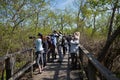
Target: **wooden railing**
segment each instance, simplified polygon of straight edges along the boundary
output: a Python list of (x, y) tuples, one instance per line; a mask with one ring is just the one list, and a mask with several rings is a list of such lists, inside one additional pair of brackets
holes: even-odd
[[(79, 52), (79, 58), (81, 62), (81, 65), (85, 67), (83, 68), (87, 70), (85, 70), (87, 74), (88, 75), (86, 75), (88, 79), (89, 80), (97, 80), (99, 76), (97, 75), (98, 73), (99, 72), (102, 77), (103, 75), (104, 79), (105, 80), (120, 80), (120, 79), (116, 78), (115, 74), (114, 74), (104, 66), (90, 53), (81, 45), (80, 45), (79, 49), (80, 47)], [(101, 80), (100, 77), (99, 80)]]
[[(0, 74), (1, 80), (15, 80), (21, 76), (26, 70), (30, 69), (31, 73), (31, 77), (33, 73), (33, 65), (35, 64), (34, 53), (34, 49), (30, 48), (32, 49), (29, 49), (22, 51), (11, 54), (8, 54), (2, 57), (0, 57)], [(81, 69), (85, 69), (86, 67), (86, 70), (85, 70), (87, 74), (86, 76), (88, 79), (89, 80), (97, 80), (97, 76), (98, 72), (107, 80), (120, 80), (120, 79), (116, 78), (116, 76), (109, 70), (105, 67), (98, 61), (97, 62), (97, 58), (96, 60), (95, 57), (90, 53), (81, 45), (80, 44), (79, 51), (79, 59), (81, 63)], [(84, 70), (83, 73), (84, 74), (85, 74)], [(84, 78), (83, 80), (85, 80)]]
[(23, 51), (18, 52), (10, 54), (6, 54), (5, 56), (1, 57), (0, 58), (0, 74), (1, 80), (15, 80), (21, 76), (24, 72), (30, 68), (31, 68), (31, 75), (33, 72), (33, 64), (35, 63), (33, 55), (34, 51), (33, 50), (35, 49), (30, 48), (32, 49), (27, 49)]

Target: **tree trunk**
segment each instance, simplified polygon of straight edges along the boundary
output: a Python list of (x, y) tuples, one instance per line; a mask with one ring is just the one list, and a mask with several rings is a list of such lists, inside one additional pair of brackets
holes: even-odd
[(112, 26), (114, 19), (115, 13), (117, 6), (118, 0), (117, 0), (114, 5), (113, 11), (110, 23), (109, 28), (107, 39), (105, 44), (102, 50), (102, 52), (101, 50), (98, 56), (98, 59), (101, 63), (103, 61), (107, 54), (108, 50), (110, 46), (118, 35), (120, 35), (120, 26), (118, 26), (118, 27), (114, 32), (112, 35)]
[(77, 28), (81, 26), (79, 24), (80, 18), (79, 20), (80, 13), (80, 9), (81, 11), (80, 5), (79, 8), (77, 16)]
[(107, 52), (110, 46), (116, 38), (119, 34), (120, 36), (120, 26), (119, 26), (110, 37), (111, 38), (107, 40), (105, 45), (100, 53), (99, 54), (98, 59), (101, 63), (103, 61), (107, 54)]
[(92, 38), (96, 30), (96, 24), (95, 26), (96, 20), (96, 15), (94, 13), (93, 20), (93, 28), (91, 36)]
[[(113, 11), (110, 22), (108, 34), (107, 39), (109, 39), (112, 33), (112, 27), (114, 19), (115, 13), (117, 6), (117, 4), (115, 4), (113, 10)], [(116, 0), (116, 2), (117, 2), (117, 1)]]

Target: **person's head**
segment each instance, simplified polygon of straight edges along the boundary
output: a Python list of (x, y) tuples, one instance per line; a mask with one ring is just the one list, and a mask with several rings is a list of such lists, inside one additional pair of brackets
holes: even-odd
[(47, 40), (47, 36), (43, 36), (43, 41), (46, 41)]
[(80, 32), (75, 32), (74, 35), (75, 39), (79, 39), (80, 37)]
[(80, 32), (75, 32), (74, 35), (79, 36), (80, 36)]
[(57, 33), (57, 31), (55, 30), (53, 30), (53, 33)]
[(47, 36), (47, 40), (50, 40), (50, 36)]
[(43, 35), (40, 33), (38, 33), (38, 37), (41, 38), (43, 38)]

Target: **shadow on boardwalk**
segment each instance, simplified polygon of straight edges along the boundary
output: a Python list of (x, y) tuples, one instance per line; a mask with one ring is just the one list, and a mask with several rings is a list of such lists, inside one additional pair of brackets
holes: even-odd
[(42, 74), (38, 74), (38, 72), (36, 69), (33, 74), (33, 78), (28, 80), (82, 80), (80, 77), (80, 70), (79, 69), (77, 70), (70, 70), (70, 68), (68, 67), (70, 67), (68, 59), (68, 55), (67, 53), (64, 57), (63, 62), (61, 64), (56, 62), (56, 61), (53, 63), (47, 63), (46, 69), (45, 67), (43, 74), (42, 72)]

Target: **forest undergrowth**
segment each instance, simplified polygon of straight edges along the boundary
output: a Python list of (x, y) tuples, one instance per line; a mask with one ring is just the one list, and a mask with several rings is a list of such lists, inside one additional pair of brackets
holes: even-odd
[[(110, 70), (118, 76), (116, 77), (119, 77), (120, 79), (120, 63), (119, 65), (120, 61), (120, 45), (119, 47), (120, 43), (119, 40), (120, 40), (119, 36), (113, 43), (110, 47), (107, 53), (108, 53), (108, 54), (105, 58), (103, 62), (103, 65), (109, 69)], [(93, 53), (96, 58), (98, 57), (98, 53), (103, 49), (105, 43), (105, 39), (104, 38), (100, 38), (96, 39), (84, 34), (81, 34), (81, 36), (80, 43), (91, 53)]]

